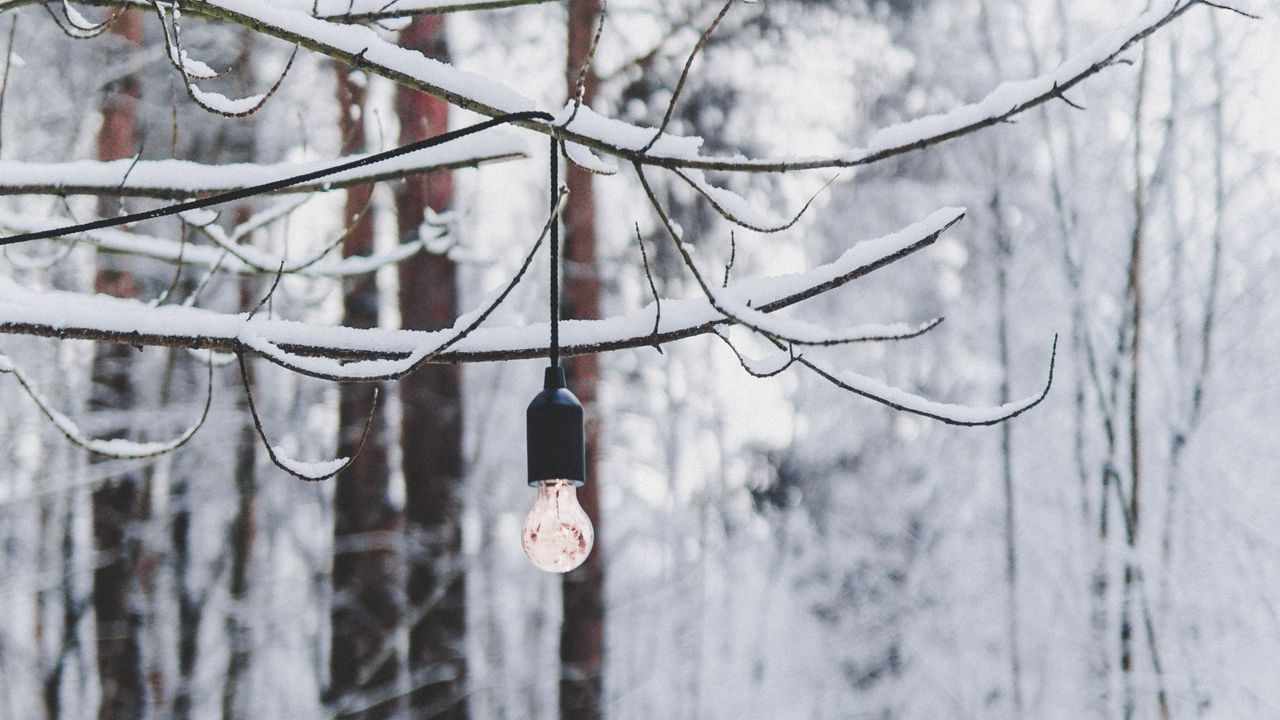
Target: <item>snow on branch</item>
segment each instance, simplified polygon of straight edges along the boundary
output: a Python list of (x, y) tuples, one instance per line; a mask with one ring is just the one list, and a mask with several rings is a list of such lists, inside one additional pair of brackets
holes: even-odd
[[(429, 251), (434, 239), (427, 237), (414, 242), (400, 244), (391, 249), (366, 256), (353, 256), (326, 260), (334, 243), (328, 244), (325, 250), (309, 257), (292, 260), (285, 256), (266, 252), (251, 245), (198, 245), (113, 229), (98, 229), (80, 233), (68, 239), (73, 243), (84, 243), (106, 252), (144, 257), (172, 264), (243, 275), (283, 274), (311, 278), (345, 278), (372, 273), (382, 267), (397, 264), (422, 252)], [(0, 227), (19, 233), (36, 232), (69, 226), (74, 222), (66, 218), (15, 214), (0, 210)], [(24, 264), (9, 256), (10, 261), (27, 270)], [(227, 239), (224, 231), (217, 236), (221, 240)]]
[[(55, 163), (0, 161), (0, 195), (37, 194), (71, 195), (76, 194), (180, 200), (205, 195), (237, 190), (319, 170), (330, 166), (359, 160), (366, 155), (353, 155), (330, 160), (266, 164), (236, 163), (213, 165), (177, 160), (150, 160), (78, 161)], [(278, 192), (303, 193), (330, 190), (435, 171), (448, 170), (525, 157), (526, 142), (515, 133), (493, 131), (484, 134), (468, 136), (443, 144), (333, 175), (318, 181), (293, 185)]]
[[(850, 148), (838, 154), (816, 157), (756, 158), (700, 155), (701, 138), (660, 134), (655, 142), (656, 129), (625, 123), (568, 102), (551, 124), (535, 120), (522, 121), (523, 126), (546, 133), (560, 133), (566, 140), (633, 162), (664, 167), (757, 172), (780, 172), (865, 165), (941, 143), (1005, 121), (1018, 114), (1058, 98), (1080, 82), (1114, 63), (1123, 52), (1197, 5), (1211, 5), (1205, 0), (1157, 0), (1147, 12), (1113, 29), (1051, 71), (1031, 79), (1003, 83), (977, 102), (889, 127), (874, 133), (863, 147)], [(494, 80), (462, 70), (393, 44), (368, 28), (342, 25), (311, 16), (291, 3), (274, 3), (261, 0), (186, 0), (184, 12), (230, 21), (312, 50), (446, 100), (458, 106), (491, 117), (511, 113), (541, 110), (533, 100)], [(0, 1), (0, 10), (35, 0)]]
[(1045, 399), (1052, 385), (1056, 361), (1057, 336), (1054, 335), (1047, 380), (1039, 394), (991, 407), (979, 407), (946, 403), (930, 400), (887, 384), (880, 380), (850, 371), (830, 371), (801, 355), (792, 356), (794, 361), (806, 367), (837, 387), (897, 410), (927, 417), (949, 424), (967, 426), (982, 426), (998, 424), (1024, 413), (1037, 405)]
[(5, 355), (0, 354), (0, 373), (13, 375), (28, 396), (65, 437), (74, 444), (93, 453), (123, 460), (146, 459), (169, 453), (185, 445), (201, 428), (208, 416), (212, 398), (212, 364), (209, 365), (208, 388), (206, 399), (201, 415), (197, 422), (175, 438), (165, 441), (141, 442), (118, 438), (114, 439), (99, 439), (88, 436), (68, 417), (55, 409), (36, 387), (29, 377)]
[(272, 463), (294, 477), (308, 481), (322, 481), (335, 476), (351, 465), (363, 449), (369, 434), (377, 405), (379, 392), (375, 387), (373, 395), (361, 435), (354, 453), (350, 456), (323, 461), (300, 461), (289, 456), (283, 448), (272, 444), (267, 435), (253, 397), (253, 390), (249, 370), (243, 355), (237, 354), (240, 374), (254, 426), (267, 451), (268, 456)]
[[(361, 23), (412, 17), (417, 16), (472, 11), (493, 10), (545, 3), (554, 0), (273, 0), (274, 4), (331, 21), (347, 23)], [(156, 4), (151, 0), (76, 0), (77, 4), (88, 6), (120, 8), (126, 7), (151, 8)], [(13, 8), (48, 1), (44, 0), (6, 0), (0, 3), (0, 12)], [(85, 25), (89, 21), (81, 20)]]
[[(177, 306), (152, 307), (135, 300), (57, 291), (33, 291), (0, 277), (0, 332), (50, 337), (86, 339), (140, 345), (171, 346), (229, 352), (285, 353), (292, 359), (310, 357), (317, 363), (307, 374), (337, 379), (374, 380), (392, 374), (411, 358), (438, 347), (455, 330), (423, 331), (332, 327)], [(941, 233), (964, 217), (961, 208), (944, 208), (892, 234), (855, 244), (834, 261), (802, 272), (740, 280), (719, 294), (731, 302), (770, 313), (842, 286), (933, 244)], [(661, 321), (655, 329), (653, 305), (602, 320), (569, 320), (560, 322), (561, 352), (567, 356), (651, 346), (707, 333), (732, 322), (701, 298), (663, 299)], [(496, 328), (480, 327), (448, 349), (430, 356), (430, 363), (455, 363), (537, 358), (546, 355), (550, 329), (545, 322), (518, 327)], [(352, 366), (350, 362), (390, 361), (378, 367)]]
[(553, 0), (276, 0), (279, 5), (293, 8), (329, 20), (345, 22), (362, 22), (409, 17), (419, 15), (508, 8), (548, 2)]

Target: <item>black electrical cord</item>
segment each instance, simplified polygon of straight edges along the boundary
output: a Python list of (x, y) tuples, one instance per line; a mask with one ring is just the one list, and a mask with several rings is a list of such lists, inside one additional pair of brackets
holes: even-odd
[[(449, 142), (499, 125), (528, 120), (553, 120), (553, 116), (543, 111), (527, 111), (503, 115), (469, 126), (331, 167), (236, 190), (127, 215), (96, 220), (80, 224), (0, 238), (0, 246), (35, 240), (67, 236), (77, 233), (123, 225), (163, 217), (243, 199), (280, 190), (298, 184), (369, 165)], [(556, 234), (554, 223), (552, 227), (553, 249), (553, 273), (555, 272)], [(553, 152), (553, 179), (555, 176), (555, 139), (553, 134), (552, 140)], [(557, 340), (555, 324), (553, 319), (553, 346)], [(553, 205), (556, 191), (553, 180)], [(553, 352), (553, 358), (558, 357), (558, 349)]]
[(560, 314), (559, 281), (559, 219), (557, 215), (557, 206), (559, 197), (558, 186), (558, 144), (556, 136), (552, 134), (550, 140), (550, 202), (552, 216), (550, 230), (550, 333), (549, 356), (550, 366), (554, 368), (559, 366), (559, 334), (558, 325)]

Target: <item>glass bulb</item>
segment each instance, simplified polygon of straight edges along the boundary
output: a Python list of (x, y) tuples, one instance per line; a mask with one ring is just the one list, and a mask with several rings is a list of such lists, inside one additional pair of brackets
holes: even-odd
[(566, 479), (547, 480), (538, 486), (538, 496), (534, 506), (527, 516), (523, 527), (522, 542), (524, 552), (539, 569), (550, 572), (566, 573), (581, 565), (590, 553), (594, 542), (594, 530), (590, 519), (577, 500), (575, 486)]

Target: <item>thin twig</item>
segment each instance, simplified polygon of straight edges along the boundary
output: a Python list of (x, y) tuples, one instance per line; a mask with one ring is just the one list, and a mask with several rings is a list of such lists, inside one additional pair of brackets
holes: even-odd
[(735, 0), (728, 0), (708, 27), (703, 31), (694, 47), (688, 56), (664, 115), (663, 119), (653, 136), (646, 145), (639, 150), (638, 154), (643, 156), (655, 145), (665, 132), (670, 122), (694, 60), (705, 45), (708, 39), (725, 16)]
[(769, 371), (761, 371), (751, 366), (747, 359), (720, 328), (712, 333), (724, 342), (734, 354), (743, 370), (753, 377), (761, 379), (777, 376), (788, 369), (797, 361), (798, 357), (795, 353), (793, 346), (787, 345), (788, 361), (776, 369)]
[[(655, 281), (648, 260), (644, 241), (637, 222), (635, 225), (635, 231), (642, 257), (643, 266), (645, 274), (655, 305), (655, 315), (652, 333), (655, 338), (657, 337), (661, 319), (661, 299), (656, 288)], [(655, 342), (653, 346), (659, 353), (663, 352), (659, 343)]]
[(672, 168), (673, 172), (708, 201), (712, 208), (726, 220), (739, 226), (758, 232), (769, 234), (784, 231), (794, 226), (803, 216), (817, 197), (829, 187), (839, 176), (834, 176), (829, 179), (816, 191), (809, 198), (794, 216), (781, 224), (774, 226), (763, 226), (750, 223), (737, 216), (718, 202), (710, 192), (707, 183), (696, 181), (679, 168)]
[(2, 154), (3, 142), (3, 120), (5, 105), (5, 96), (7, 89), (12, 61), (15, 35), (18, 17), (16, 14), (12, 20), (8, 40), (3, 78), (0, 81), (0, 154)]
[[(642, 165), (636, 161), (633, 166), (650, 203), (685, 264), (710, 305), (717, 311), (732, 321), (780, 343), (810, 346), (832, 346), (856, 343), (903, 339), (917, 336), (918, 332), (904, 333), (887, 333), (870, 336), (864, 335), (853, 335), (845, 337), (829, 337), (818, 339), (807, 339), (790, 336), (765, 328), (758, 322), (747, 319), (744, 315), (750, 313), (760, 314), (766, 310), (758, 308), (745, 308), (746, 312), (728, 308), (712, 289), (695, 263), (686, 245), (649, 183)], [(940, 321), (934, 320), (930, 326)]]
[(602, 32), (604, 27), (607, 10), (607, 0), (601, 0), (601, 9), (598, 17), (597, 26), (586, 56), (581, 66), (575, 86), (573, 102), (573, 109), (569, 117), (558, 127), (562, 129), (567, 127), (576, 117), (585, 97), (587, 81)]
[(122, 460), (135, 460), (152, 458), (169, 453), (185, 445), (201, 429), (207, 418), (211, 405), (213, 390), (213, 380), (212, 365), (209, 364), (207, 396), (201, 415), (197, 422), (173, 440), (162, 442), (138, 443), (115, 439), (98, 439), (86, 437), (68, 417), (53, 409), (22, 370), (15, 366), (9, 358), (0, 353), (0, 373), (11, 373), (44, 416), (73, 444), (92, 453)]
[(363, 449), (369, 434), (377, 405), (379, 390), (375, 387), (372, 399), (361, 436), (356, 448), (352, 455), (348, 457), (333, 471), (319, 475), (309, 475), (301, 472), (282, 461), (267, 436), (253, 398), (252, 386), (249, 376), (245, 359), (242, 354), (237, 353), (236, 357), (238, 361), (241, 378), (244, 386), (247, 402), (255, 428), (267, 451), (268, 456), (272, 463), (289, 474), (299, 479), (313, 482), (326, 480), (337, 475), (349, 467), (355, 460)]
[(731, 271), (736, 259), (736, 239), (734, 230), (730, 228), (730, 245), (731, 249), (730, 256), (725, 266), (722, 284), (722, 289), (728, 287)]

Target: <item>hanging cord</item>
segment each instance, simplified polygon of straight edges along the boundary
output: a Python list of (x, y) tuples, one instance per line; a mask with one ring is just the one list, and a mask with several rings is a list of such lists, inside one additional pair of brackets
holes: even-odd
[(550, 137), (550, 207), (553, 214), (550, 229), (550, 300), (549, 304), (550, 320), (550, 332), (549, 359), (551, 368), (558, 367), (560, 363), (559, 338), (558, 326), (560, 315), (559, 278), (559, 219), (555, 214), (559, 197), (558, 188), (559, 183), (558, 172), (558, 142), (554, 131)]
[[(280, 190), (298, 184), (369, 165), (438, 145), (503, 124), (537, 119), (549, 121), (554, 118), (549, 114), (539, 111), (527, 111), (503, 115), (472, 125), (334, 166), (236, 190), (127, 215), (101, 219), (80, 224), (0, 238), (0, 246), (34, 240), (62, 237), (77, 233), (117, 226), (163, 217), (243, 199)], [(555, 188), (553, 183), (552, 194), (554, 207), (555, 201)], [(555, 173), (553, 152), (553, 178)]]

